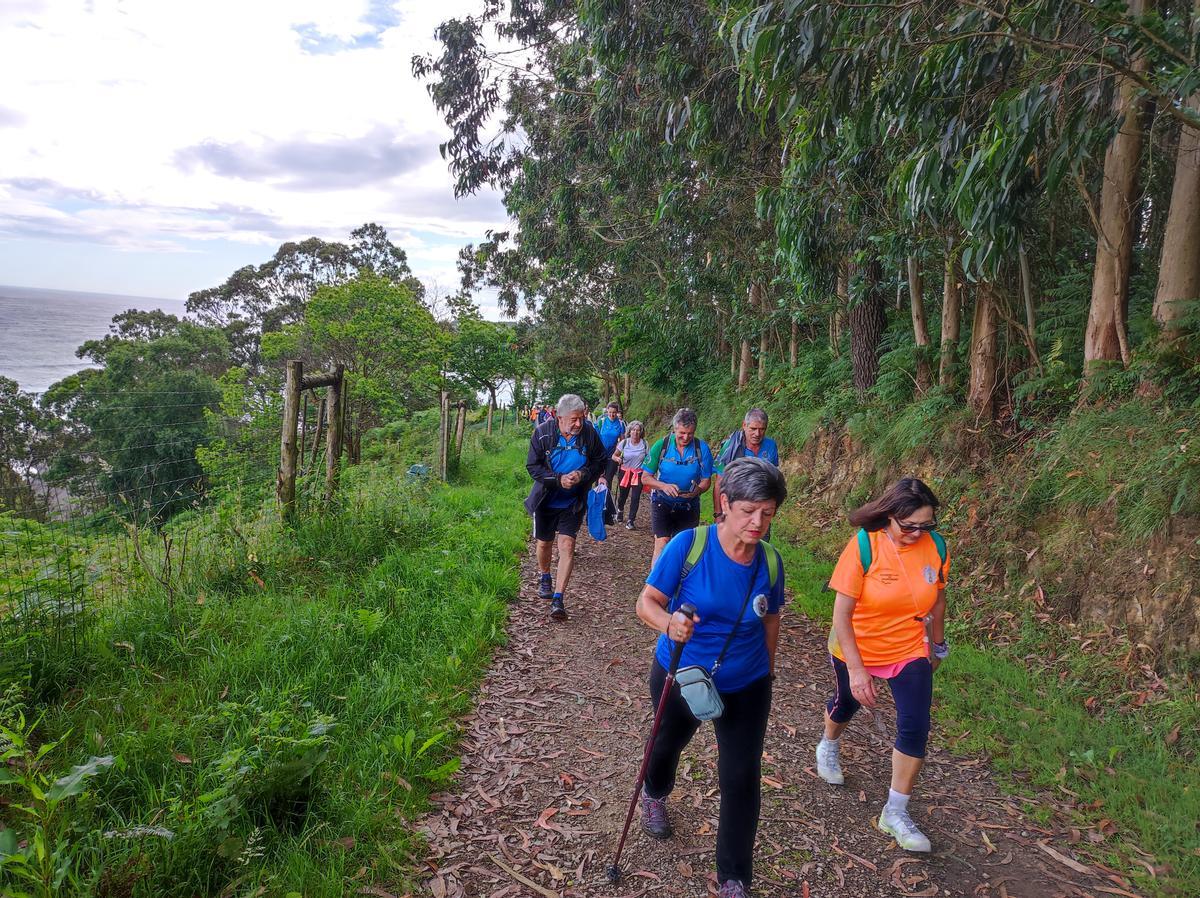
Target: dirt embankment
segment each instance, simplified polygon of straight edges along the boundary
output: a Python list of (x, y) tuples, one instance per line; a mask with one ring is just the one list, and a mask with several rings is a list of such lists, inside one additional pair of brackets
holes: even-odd
[(1018, 452), (999, 460), (970, 448), (978, 442), (966, 440), (952, 458), (930, 454), (905, 469), (879, 470), (870, 454), (844, 431), (818, 431), (800, 452), (791, 454), (783, 463), (791, 481), (804, 484), (794, 495), (812, 508), (813, 518), (818, 524), (841, 517), (847, 499), (865, 483), (883, 483), (903, 475), (918, 476), (934, 484), (948, 474), (967, 477), (971, 484), (966, 496), (944, 510), (944, 529), (953, 536), (959, 570), (976, 570), (990, 582), (989, 590), (1034, 602), (1058, 616), (1088, 628), (1105, 627), (1143, 653), (1141, 660), (1159, 667), (1200, 650), (1200, 520), (1181, 516), (1172, 517), (1162, 533), (1139, 544), (1119, 534), (1112, 503), (1084, 512), (1057, 505), (1031, 521), (1014, 512), (1014, 498), (1028, 489), (1033, 465)]

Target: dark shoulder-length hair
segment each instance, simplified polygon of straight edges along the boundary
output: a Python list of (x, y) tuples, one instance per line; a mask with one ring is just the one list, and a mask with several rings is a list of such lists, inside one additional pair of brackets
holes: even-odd
[(924, 482), (915, 478), (904, 478), (894, 484), (881, 496), (863, 505), (849, 514), (851, 524), (869, 531), (881, 530), (887, 527), (889, 518), (903, 519), (923, 507), (930, 506), (936, 511), (939, 506), (939, 500)]

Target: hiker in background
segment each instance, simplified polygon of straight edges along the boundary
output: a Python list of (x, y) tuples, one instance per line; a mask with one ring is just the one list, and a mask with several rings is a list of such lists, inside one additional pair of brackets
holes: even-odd
[(705, 442), (696, 438), (697, 416), (691, 408), (680, 408), (672, 419), (672, 431), (652, 446), (643, 464), (643, 480), (651, 489), (651, 523), (655, 539), (653, 557), (655, 563), (668, 540), (682, 531), (698, 527), (700, 517), (700, 497), (709, 487), (713, 471), (712, 453)]
[(843, 550), (828, 586), (836, 593), (829, 646), (835, 678), (835, 692), (826, 707), (824, 734), (816, 750), (818, 774), (829, 784), (844, 784), (838, 741), (859, 706), (876, 707), (875, 677), (887, 680), (897, 709), (897, 731), (892, 758), (891, 789), (876, 826), (893, 837), (902, 849), (929, 853), (931, 844), (909, 815), (908, 803), (923, 764), (930, 725), (933, 671), (950, 654), (944, 635), (946, 573), (950, 564), (944, 540), (936, 530), (937, 498), (922, 481), (906, 477), (850, 515), (850, 522), (860, 528)]
[(614, 456), (617, 445), (626, 432), (625, 424), (620, 420), (620, 408), (618, 402), (612, 401), (606, 406), (604, 414), (599, 420), (597, 427), (601, 440), (605, 448), (607, 460), (603, 477), (608, 488), (608, 496), (605, 522), (610, 524), (616, 521), (616, 475), (619, 469), (619, 463)]
[[(564, 594), (572, 573), (576, 537), (586, 505), (588, 492), (604, 472), (607, 454), (596, 430), (585, 418), (585, 406), (581, 397), (566, 393), (558, 402), (555, 417), (538, 425), (531, 438), (526, 467), (534, 481), (524, 507), (533, 515), (539, 577), (539, 598), (550, 600), (550, 616), (556, 620), (566, 620)], [(558, 547), (557, 577), (552, 578), (550, 570), (555, 543)]]
[(554, 418), (553, 414), (550, 410), (548, 404), (543, 404), (538, 407), (536, 421), (536, 425), (540, 425)]
[(761, 409), (753, 408), (746, 413), (741, 429), (735, 431), (726, 439), (714, 464), (713, 493), (714, 520), (719, 521), (720, 510), (721, 477), (726, 466), (735, 459), (748, 456), (761, 458), (779, 467), (780, 461), (778, 448), (774, 440), (765, 436), (768, 425), (768, 414)]
[[(625, 528), (633, 531), (642, 491), (642, 464), (648, 451), (648, 446), (644, 437), (644, 425), (636, 420), (629, 423), (626, 438), (619, 442), (612, 457), (619, 463), (619, 495), (616, 522), (625, 521)], [(629, 503), (629, 512), (627, 520), (624, 518), (627, 499)]]
[[(699, 710), (704, 719), (713, 719), (717, 744), (720, 805), (716, 845), (716, 861), (720, 898), (745, 898), (752, 879), (752, 859), (761, 803), (761, 760), (772, 695), (780, 611), (784, 602), (784, 576), (778, 551), (761, 541), (775, 512), (787, 496), (786, 480), (777, 468), (759, 459), (746, 458), (733, 461), (727, 469), (722, 522), (679, 534), (669, 542), (651, 572), (637, 603), (638, 618), (660, 634), (650, 672), (650, 693), (656, 708), (662, 693), (673, 642), (684, 642), (679, 683), (692, 665), (709, 672), (721, 705), (703, 704)], [(665, 801), (673, 788), (681, 753), (699, 727), (696, 702), (685, 687), (669, 697), (651, 753), (641, 799), (643, 832), (663, 840), (672, 834)], [(693, 620), (678, 610), (686, 602), (696, 607)]]

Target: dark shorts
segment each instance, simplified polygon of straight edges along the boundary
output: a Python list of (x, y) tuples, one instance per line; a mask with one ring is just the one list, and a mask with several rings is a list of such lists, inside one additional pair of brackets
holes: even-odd
[(569, 537), (575, 538), (581, 525), (584, 513), (582, 509), (576, 511), (572, 507), (558, 508), (543, 506), (534, 513), (534, 530), (535, 540), (546, 542), (555, 540), (556, 534)]
[(655, 499), (652, 500), (651, 521), (653, 535), (657, 538), (669, 538), (683, 531), (696, 528), (700, 521), (700, 501), (675, 505)]

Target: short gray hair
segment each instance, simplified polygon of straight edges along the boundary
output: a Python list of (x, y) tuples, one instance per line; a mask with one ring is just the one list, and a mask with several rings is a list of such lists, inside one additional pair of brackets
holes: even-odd
[(694, 410), (685, 407), (677, 410), (672, 419), (672, 428), (680, 426), (695, 428), (698, 423), (698, 419)]
[(765, 428), (768, 424), (768, 416), (765, 411), (759, 408), (751, 408), (746, 414), (743, 420), (744, 425), (756, 421), (761, 422)]
[(786, 479), (778, 467), (763, 459), (751, 456), (746, 456), (737, 459), (727, 465), (721, 477), (721, 491), (729, 502), (742, 501), (760, 502), (774, 500), (778, 509), (785, 502), (788, 492)]
[(558, 401), (556, 408), (556, 412), (558, 416), (563, 417), (578, 412), (584, 411), (586, 407), (584, 400), (580, 396), (573, 394), (564, 394)]
[(644, 437), (645, 433), (645, 428), (643, 424), (640, 420), (633, 420), (627, 424), (626, 429), (627, 433), (633, 430), (635, 427), (639, 429)]

